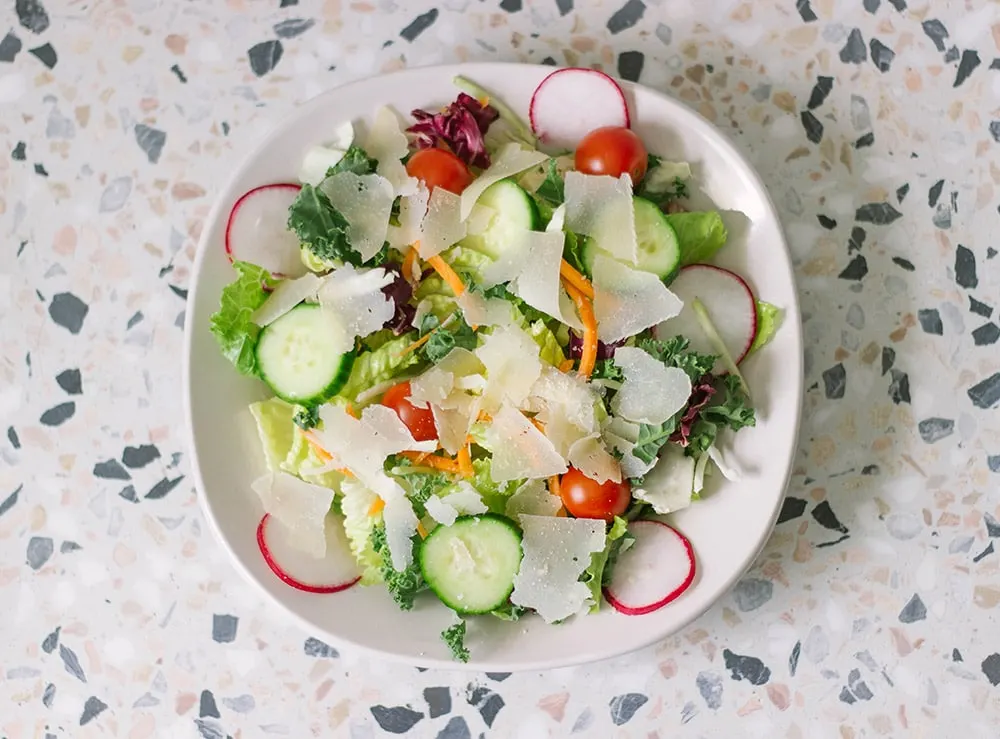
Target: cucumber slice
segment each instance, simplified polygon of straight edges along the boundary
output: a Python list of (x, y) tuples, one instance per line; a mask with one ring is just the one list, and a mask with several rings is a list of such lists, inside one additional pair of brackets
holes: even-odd
[[(676, 274), (680, 266), (681, 254), (678, 238), (673, 228), (669, 223), (666, 216), (656, 204), (644, 198), (634, 196), (633, 203), (638, 248), (635, 268), (655, 274), (668, 283)], [(593, 272), (592, 265), (599, 248), (591, 238), (584, 245), (582, 255), (584, 264), (591, 276)], [(609, 253), (600, 250), (605, 256), (612, 257)]]
[(309, 405), (322, 403), (341, 389), (349, 377), (356, 354), (343, 328), (332, 313), (315, 304), (303, 303), (268, 325), (261, 333), (256, 349), (256, 354), (260, 377), (278, 397), (288, 402)]
[(506, 603), (514, 587), (514, 580), (522, 560), (521, 533), (512, 520), (495, 514), (459, 517), (451, 526), (437, 526), (419, 547), (418, 560), (424, 579), (440, 600), (459, 614), (475, 614), (486, 613)]
[(480, 205), (493, 209), (495, 213), (485, 230), (481, 234), (469, 235), (460, 241), (459, 245), (476, 250), (495, 260), (501, 256), (510, 237), (511, 231), (520, 229), (537, 230), (540, 226), (540, 219), (537, 206), (533, 198), (512, 180), (506, 179), (497, 182), (486, 189), (477, 201)]

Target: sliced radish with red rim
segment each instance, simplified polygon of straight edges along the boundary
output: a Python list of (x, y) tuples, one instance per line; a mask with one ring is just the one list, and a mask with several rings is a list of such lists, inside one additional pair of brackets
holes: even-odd
[[(699, 322), (691, 304), (696, 297), (703, 305), (711, 321), (734, 362), (739, 363), (749, 351), (757, 332), (756, 302), (753, 293), (742, 277), (726, 269), (710, 265), (697, 264), (684, 267), (668, 288), (685, 303), (681, 313), (659, 325), (655, 331), (658, 338), (665, 339), (678, 335), (687, 337), (690, 351), (713, 355), (718, 354)], [(726, 371), (722, 362), (717, 362), (713, 370), (717, 375)]]
[(552, 72), (538, 86), (534, 92), (529, 106), (529, 118), (532, 130), (544, 144), (553, 149), (574, 149), (581, 139), (595, 129), (607, 126), (629, 127), (630, 120), (626, 99), (621, 88), (614, 79), (597, 70), (581, 68), (565, 68)]
[(301, 188), (299, 184), (281, 183), (261, 186), (250, 190), (237, 200), (229, 216), (225, 236), (225, 250), (231, 261), (244, 261), (260, 266), (276, 277), (297, 277), (303, 275), (307, 270), (301, 260), (299, 240), (295, 234), (287, 228), (288, 210)]
[(297, 548), (292, 533), (280, 522), (267, 514), (262, 518), (257, 530), (257, 542), (265, 561), (277, 577), (292, 587), (309, 593), (326, 594), (335, 593), (353, 586), (361, 579), (357, 564), (350, 550), (343, 524), (339, 517), (331, 513), (326, 516), (325, 527), (327, 548), (325, 557), (315, 558)]
[(636, 537), (632, 545), (619, 556), (612, 573), (612, 582), (602, 590), (606, 599), (618, 611), (627, 615), (643, 615), (657, 610), (673, 601), (688, 589), (695, 577), (695, 560), (692, 547), (688, 539), (667, 524), (653, 520), (640, 520), (629, 524), (629, 532)]

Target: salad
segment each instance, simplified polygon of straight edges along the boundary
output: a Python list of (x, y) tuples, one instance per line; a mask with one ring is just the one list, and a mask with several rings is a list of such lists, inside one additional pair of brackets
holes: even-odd
[[(457, 616), (442, 636), (457, 659), (469, 659), (464, 641), (467, 618), (488, 616), (512, 621), (533, 613), (552, 625), (608, 606), (626, 615), (650, 614), (680, 596), (695, 577), (695, 555), (685, 535), (657, 518), (696, 503), (712, 469), (733, 480), (739, 474), (725, 460), (726, 435), (756, 423), (739, 363), (768, 342), (779, 326), (780, 309), (758, 300), (742, 277), (709, 263), (728, 239), (721, 213), (688, 208), (691, 167), (649, 150), (632, 128), (625, 96), (614, 79), (593, 70), (571, 68), (554, 71), (535, 90), (527, 122), (489, 92), (459, 76), (457, 99), (440, 110), (413, 110), (410, 122), (383, 106), (365, 123), (349, 121), (331, 127), (331, 140), (305, 150), (298, 181), (254, 188), (235, 203), (226, 230), (226, 249), (236, 273), (210, 323), (222, 352), (240, 374), (258, 378), (272, 397), (251, 405), (268, 471), (252, 484), (266, 511), (257, 532), (261, 553), (275, 575), (292, 587), (317, 594), (335, 593), (359, 584), (384, 588), (402, 610), (435, 596)], [(590, 101), (567, 121), (571, 101)]]

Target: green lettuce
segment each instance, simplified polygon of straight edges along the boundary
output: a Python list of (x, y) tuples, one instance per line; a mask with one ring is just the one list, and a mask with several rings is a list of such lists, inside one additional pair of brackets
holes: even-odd
[(613, 549), (617, 554), (617, 548), (621, 544), (616, 544), (627, 532), (627, 521), (620, 517), (616, 516), (607, 534), (605, 548), (600, 552), (594, 552), (591, 556), (591, 563), (580, 578), (589, 588), (592, 600), (591, 613), (595, 613), (599, 610), (602, 597), (601, 593), (605, 569)]
[(362, 264), (360, 254), (352, 248), (348, 237), (349, 223), (321, 189), (305, 183), (289, 208), (287, 227), (293, 231), (319, 264), (323, 265), (340, 261), (358, 265)]
[(757, 331), (748, 353), (752, 353), (760, 349), (772, 340), (781, 323), (782, 317), (781, 309), (774, 305), (757, 299), (756, 303), (757, 323)]
[(369, 515), (370, 508), (377, 498), (376, 494), (360, 483), (349, 480), (342, 485), (341, 507), (344, 518), (345, 531), (351, 551), (358, 563), (361, 574), (361, 584), (368, 585), (382, 582), (383, 558), (376, 550), (372, 541), (372, 534), (381, 519), (381, 515), (373, 516)]
[(341, 159), (334, 166), (329, 168), (326, 173), (327, 177), (343, 172), (351, 172), (358, 175), (364, 175), (374, 173), (378, 164), (377, 160), (369, 157), (367, 153), (362, 147), (352, 144)]
[(482, 271), (494, 261), (487, 255), (468, 247), (457, 245), (442, 253), (443, 258), (457, 273), (469, 275), (476, 282), (482, 281)]
[(249, 409), (254, 418), (268, 469), (272, 472), (284, 472), (297, 476), (307, 482), (338, 490), (343, 477), (340, 473), (333, 471), (317, 474), (311, 472), (325, 465), (297, 428), (294, 419), (297, 408), (278, 398), (250, 404)]
[(465, 620), (460, 620), (459, 622), (450, 626), (441, 632), (441, 638), (448, 647), (455, 659), (462, 662), (468, 662), (470, 655), (469, 649), (465, 646), (466, 624)]
[(707, 211), (705, 212), (684, 212), (667, 215), (667, 220), (677, 235), (680, 251), (682, 265), (708, 262), (725, 245), (728, 233), (718, 212)]
[(376, 385), (401, 375), (408, 369), (422, 361), (418, 351), (403, 352), (415, 340), (414, 333), (409, 333), (385, 343), (376, 350), (360, 352), (355, 360), (347, 383), (335, 397), (344, 401), (355, 402), (359, 394)]
[(246, 375), (255, 375), (257, 371), (255, 348), (261, 329), (252, 320), (253, 312), (264, 303), (268, 296), (267, 288), (273, 288), (277, 283), (265, 269), (246, 262), (238, 261), (232, 263), (238, 274), (237, 279), (225, 287), (222, 292), (219, 310), (210, 317), (210, 329), (217, 341), (224, 356), (231, 361), (240, 373)]
[(487, 458), (473, 460), (474, 475), (471, 481), (472, 486), (479, 492), (482, 497), (483, 502), (492, 513), (505, 514), (507, 500), (522, 484), (523, 480), (510, 481), (498, 483), (493, 481), (491, 475), (491, 459)]

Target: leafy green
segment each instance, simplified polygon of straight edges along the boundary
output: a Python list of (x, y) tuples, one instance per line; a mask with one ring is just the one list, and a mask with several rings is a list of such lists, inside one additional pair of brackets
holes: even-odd
[(361, 261), (360, 254), (351, 247), (347, 236), (349, 227), (348, 221), (331, 202), (327, 195), (317, 188), (305, 183), (289, 209), (288, 228), (296, 233), (299, 239), (314, 257), (322, 263), (332, 262), (338, 260), (360, 266)]
[(666, 205), (678, 199), (686, 198), (689, 194), (685, 180), (691, 177), (690, 165), (686, 162), (674, 162), (664, 161), (658, 156), (650, 154), (647, 157), (647, 173), (636, 189), (636, 194), (654, 202), (662, 208)]
[(708, 262), (725, 245), (728, 233), (719, 213), (714, 211), (703, 212), (682, 212), (667, 215), (667, 221), (676, 233), (679, 245), (682, 265)]
[(223, 289), (220, 302), (220, 309), (210, 317), (210, 329), (217, 341), (224, 356), (244, 375), (255, 375), (257, 371), (255, 349), (261, 328), (251, 321), (254, 311), (264, 303), (268, 296), (267, 288), (273, 288), (277, 283), (265, 269), (246, 262), (237, 261), (232, 264), (238, 273), (238, 278)]
[(610, 583), (613, 575), (613, 571), (619, 557), (634, 544), (636, 537), (626, 529), (620, 537), (611, 542), (609, 549), (606, 563), (602, 575), (602, 585), (606, 586)]
[(359, 394), (380, 383), (385, 382), (400, 375), (409, 368), (420, 363), (422, 359), (416, 351), (403, 352), (415, 339), (414, 334), (410, 332), (385, 343), (376, 350), (359, 352), (352, 367), (348, 381), (335, 398), (339, 398), (353, 403)]
[(717, 392), (715, 398), (716, 402), (703, 408), (693, 425), (686, 451), (688, 455), (697, 457), (706, 452), (708, 448), (714, 444), (719, 430), (726, 427), (735, 432), (749, 426), (754, 426), (756, 422), (755, 412), (751, 406), (738, 377), (731, 375), (725, 375), (716, 382)]
[(507, 499), (514, 494), (524, 480), (517, 480), (498, 483), (492, 480), (491, 474), (491, 459), (486, 457), (473, 460), (474, 475), (470, 482), (482, 497), (483, 502), (488, 508), (490, 512), (503, 515), (506, 509)]
[(317, 426), (319, 422), (319, 410), (317, 406), (298, 406), (296, 411), (293, 417), (293, 421), (295, 425), (304, 430), (308, 430)]
[(470, 655), (469, 651), (465, 646), (464, 641), (466, 634), (466, 623), (463, 619), (447, 628), (441, 632), (441, 638), (449, 648), (454, 658), (462, 662), (468, 662)]
[(581, 576), (580, 581), (586, 584), (590, 591), (592, 603), (590, 612), (595, 613), (599, 610), (601, 599), (601, 590), (604, 579), (604, 573), (611, 551), (615, 547), (615, 543), (628, 533), (627, 526), (628, 522), (624, 519), (616, 516), (607, 534), (605, 548), (600, 552), (594, 552), (591, 556), (591, 563)]
[(590, 270), (586, 266), (583, 256), (584, 249), (587, 237), (575, 233), (567, 230), (565, 234), (563, 257), (569, 264), (582, 274), (590, 274)]
[(780, 325), (782, 318), (782, 313), (780, 308), (764, 301), (756, 300), (757, 331), (748, 353), (752, 353), (760, 349), (772, 340)]
[(369, 157), (367, 153), (362, 147), (352, 144), (338, 163), (327, 170), (326, 175), (328, 177), (343, 172), (352, 172), (358, 175), (370, 174), (374, 172), (378, 164), (377, 160)]
[(509, 602), (491, 611), (490, 614), (504, 621), (517, 621), (529, 610), (525, 608)]
[(482, 282), (483, 270), (494, 261), (488, 256), (474, 249), (459, 245), (452, 247), (440, 256), (462, 277), (465, 284)]
[(666, 340), (659, 340), (646, 338), (640, 339), (636, 342), (636, 347), (641, 349), (654, 358), (660, 361), (669, 367), (675, 367), (685, 370), (693, 384), (704, 375), (710, 372), (716, 360), (715, 356), (686, 351), (690, 342), (683, 336), (676, 336)]
[(341, 486), (341, 508), (344, 519), (344, 526), (350, 550), (357, 562), (362, 575), (361, 584), (367, 585), (382, 582), (383, 557), (373, 548), (373, 532), (381, 517), (368, 515), (377, 498), (376, 494), (363, 485), (346, 481)]
[(620, 382), (624, 382), (624, 374), (621, 369), (615, 363), (613, 358), (596, 360), (594, 369), (591, 375), (592, 379), (605, 379)]
[(418, 352), (433, 364), (440, 361), (455, 348), (461, 348), (472, 350), (477, 347), (478, 340), (475, 332), (468, 324), (461, 315), (455, 314), (441, 324), (433, 313), (427, 313), (422, 320), (420, 333), (422, 337), (431, 331), (430, 337)]
[(401, 610), (412, 610), (416, 594), (427, 588), (419, 567), (416, 561), (412, 561), (404, 570), (398, 571), (393, 567), (389, 554), (384, 524), (379, 524), (373, 528), (371, 535), (371, 542), (374, 552), (382, 558), (381, 573), (386, 588)]
[(425, 504), (432, 494), (447, 495), (446, 491), (454, 482), (444, 473), (417, 468), (412, 472), (407, 472), (407, 467), (413, 467), (412, 463), (407, 458), (400, 458), (398, 466), (394, 470), (396, 477), (401, 478), (406, 484), (408, 488), (407, 496), (412, 504), (415, 514), (419, 518), (423, 518), (426, 513)]
[(564, 182), (558, 171), (558, 163), (556, 158), (551, 158), (548, 160), (547, 173), (545, 179), (539, 186), (535, 192), (535, 194), (549, 203), (556, 206), (563, 203), (565, 198), (564, 191)]
[(641, 424), (636, 443), (632, 451), (633, 455), (646, 463), (652, 462), (658, 455), (660, 449), (668, 442), (670, 437), (677, 429), (682, 411), (660, 424)]

